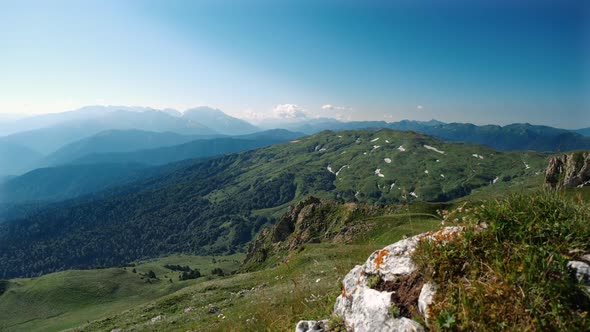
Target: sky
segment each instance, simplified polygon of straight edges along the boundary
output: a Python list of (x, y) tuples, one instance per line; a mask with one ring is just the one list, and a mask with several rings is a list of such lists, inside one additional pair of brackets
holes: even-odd
[(65, 111), (88, 105), (130, 105), (183, 110), (194, 106), (207, 105), (253, 122), (266, 118), (302, 119), (331, 116), (343, 120), (375, 120), (396, 121), (404, 119), (503, 124), (525, 122), (568, 128), (590, 127), (590, 1), (546, 1), (496, 0), (492, 1), (434, 0), (362, 1), (302, 0), (244, 1), (116, 0), (50, 1), (0, 0), (0, 112), (4, 117)]

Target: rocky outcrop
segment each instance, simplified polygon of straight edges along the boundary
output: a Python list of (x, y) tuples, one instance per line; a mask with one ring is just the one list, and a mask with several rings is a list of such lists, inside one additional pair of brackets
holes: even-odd
[(371, 254), (364, 264), (355, 266), (344, 278), (342, 284), (342, 294), (337, 297), (333, 313), (342, 318), (347, 330), (356, 332), (403, 331), (424, 331), (424, 327), (419, 323), (411, 318), (421, 315), (428, 324), (428, 309), (434, 298), (436, 291), (436, 285), (425, 282), (417, 271), (417, 267), (412, 258), (412, 254), (421, 240), (448, 241), (459, 235), (463, 229), (456, 227), (447, 227), (436, 233), (423, 233), (397, 242)]
[(354, 203), (342, 204), (334, 201), (309, 197), (294, 206), (271, 228), (263, 229), (254, 242), (250, 245), (242, 270), (247, 271), (260, 267), (271, 256), (279, 254), (286, 255), (306, 243), (316, 243), (325, 241), (346, 242), (367, 227), (367, 223), (356, 223), (358, 216), (370, 217), (394, 212), (396, 207), (379, 207), (372, 205), (365, 205)]
[(583, 152), (576, 152), (559, 156), (554, 156), (549, 159), (549, 164), (545, 174), (545, 182), (549, 187), (556, 188), (569, 188), (586, 186), (590, 186), (590, 151)]

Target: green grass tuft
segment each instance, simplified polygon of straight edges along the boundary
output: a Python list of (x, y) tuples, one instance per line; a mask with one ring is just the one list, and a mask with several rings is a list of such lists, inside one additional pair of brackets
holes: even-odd
[[(541, 192), (531, 195), (515, 195), (473, 208), (458, 209), (447, 215), (447, 219), (462, 220), (466, 227), (463, 235), (447, 243), (423, 241), (416, 251), (414, 257), (425, 277), (439, 285), (432, 310), (431, 330), (497, 330), (527, 331), (538, 330), (565, 331), (590, 331), (590, 322), (587, 316), (590, 309), (590, 300), (567, 266), (568, 260), (577, 258), (576, 256), (590, 251), (590, 212), (587, 205), (578, 203), (559, 193)], [(477, 224), (487, 223), (487, 229), (477, 231)]]

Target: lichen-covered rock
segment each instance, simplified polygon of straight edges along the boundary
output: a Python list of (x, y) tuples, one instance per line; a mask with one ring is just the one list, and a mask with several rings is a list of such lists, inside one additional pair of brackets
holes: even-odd
[(416, 236), (404, 239), (375, 252), (369, 257), (365, 264), (365, 273), (372, 274), (379, 274), (383, 280), (388, 281), (393, 280), (399, 276), (406, 275), (414, 271), (416, 268), (411, 256), (419, 241), (426, 234), (421, 234)]
[(584, 152), (575, 152), (570, 154), (566, 154), (562, 156), (554, 156), (549, 159), (549, 164), (545, 174), (545, 181), (547, 185), (553, 188), (570, 188), (575, 187), (590, 186), (590, 154), (589, 150)]
[[(355, 266), (344, 278), (342, 282), (342, 293), (336, 299), (333, 313), (342, 318), (348, 331), (361, 332), (405, 332), (424, 331), (424, 327), (410, 318), (421, 314), (428, 323), (428, 311), (436, 292), (436, 285), (424, 282), (417, 270), (417, 266), (412, 259), (412, 255), (419, 243), (424, 240), (446, 243), (461, 235), (463, 227), (446, 227), (435, 233), (429, 232), (420, 234), (404, 239), (372, 253), (364, 264)], [(313, 321), (301, 321), (297, 326), (297, 331), (316, 331), (299, 329)]]
[[(342, 282), (342, 294), (335, 300), (334, 313), (344, 319), (345, 324), (349, 330), (357, 332), (368, 331), (423, 331), (424, 329), (419, 323), (407, 317), (400, 317), (395, 315), (397, 310), (392, 310), (392, 306), (399, 306), (392, 301), (395, 291), (371, 289), (372, 285), (368, 283), (369, 278), (377, 278), (381, 284), (395, 286), (395, 282), (406, 279), (416, 271), (417, 267), (411, 257), (420, 241), (426, 239), (441, 242), (446, 242), (461, 234), (462, 228), (458, 227), (447, 227), (435, 233), (423, 233), (397, 242), (371, 254), (366, 262), (362, 265), (354, 267), (344, 278)], [(418, 298), (412, 298), (417, 302), (413, 304), (424, 317), (428, 318), (428, 307), (432, 302), (436, 289), (434, 284), (419, 284), (415, 285), (421, 288)], [(404, 297), (404, 294), (396, 294), (396, 298)]]
[(309, 320), (307, 321), (301, 321), (297, 323), (295, 332), (327, 332), (327, 320), (313, 321), (315, 320)]

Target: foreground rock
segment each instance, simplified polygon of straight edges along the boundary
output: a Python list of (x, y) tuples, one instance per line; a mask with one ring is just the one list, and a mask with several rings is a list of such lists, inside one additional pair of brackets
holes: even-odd
[[(456, 227), (448, 227), (436, 233), (423, 233), (397, 242), (371, 254), (364, 264), (355, 266), (344, 278), (342, 285), (342, 293), (336, 300), (334, 308), (334, 314), (342, 318), (348, 331), (362, 332), (397, 331), (424, 331), (424, 327), (410, 317), (421, 315), (428, 324), (428, 307), (432, 303), (436, 290), (436, 286), (425, 282), (417, 272), (417, 267), (411, 256), (421, 240), (447, 241), (460, 234), (462, 228)], [(318, 331), (328, 331), (324, 330), (299, 329), (302, 320), (298, 325), (297, 332)]]
[(299, 321), (296, 327), (296, 332), (322, 332), (327, 331), (327, 320), (315, 321), (312, 320), (308, 321)]
[(577, 152), (560, 156), (555, 156), (550, 158), (548, 167), (545, 176), (545, 181), (547, 185), (553, 188), (568, 188), (590, 186), (590, 154), (589, 150), (584, 152)]
[(568, 262), (568, 266), (574, 273), (576, 278), (580, 283), (586, 290), (587, 294), (590, 294), (590, 254), (586, 254), (581, 257), (579, 261), (573, 260)]

